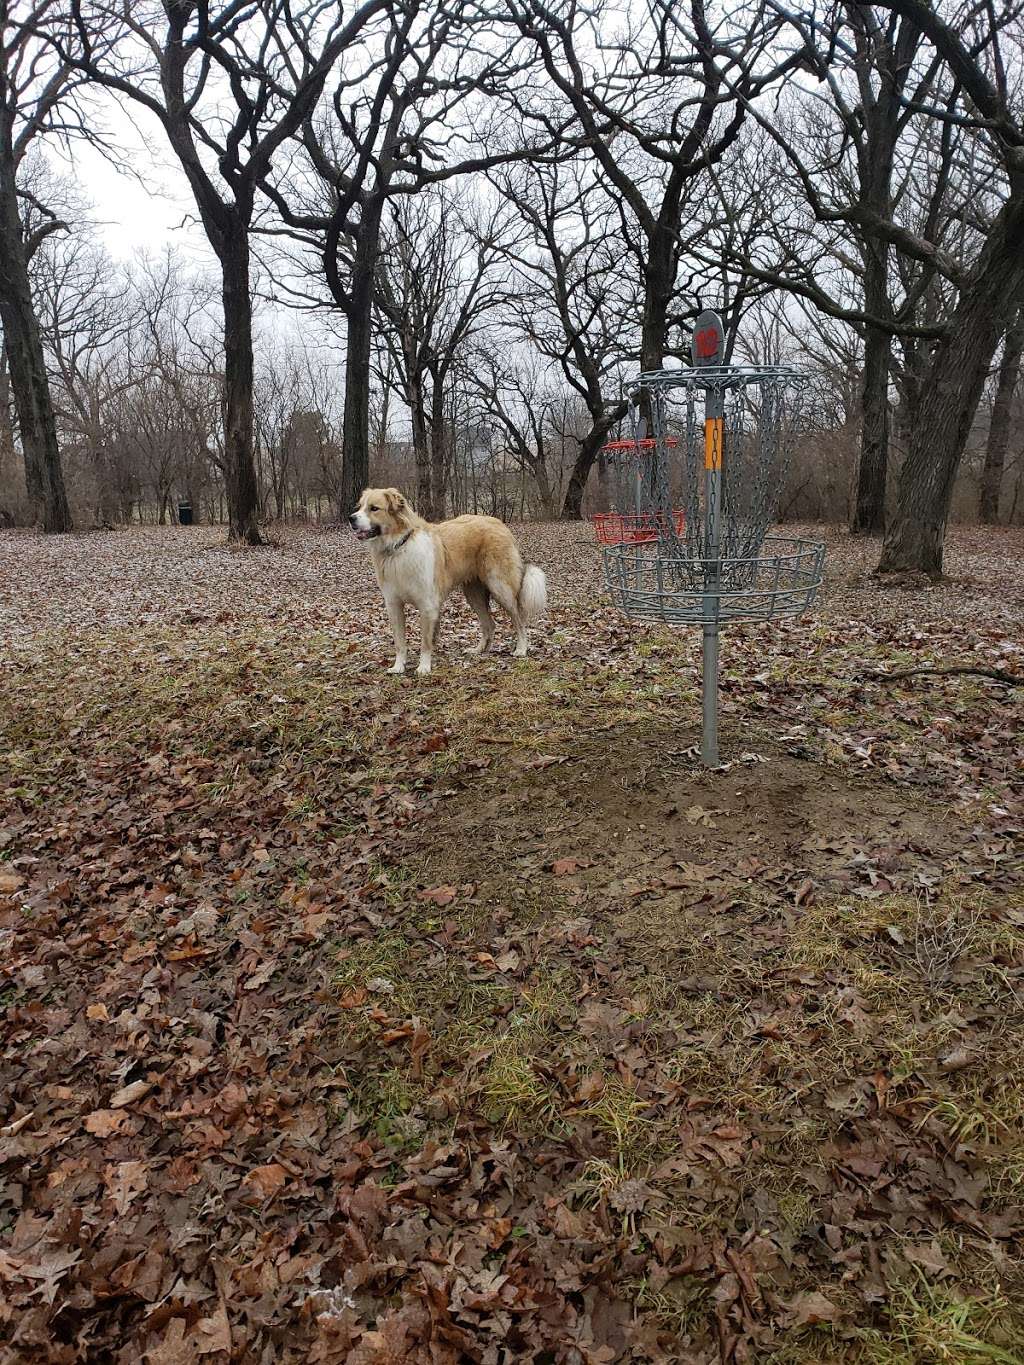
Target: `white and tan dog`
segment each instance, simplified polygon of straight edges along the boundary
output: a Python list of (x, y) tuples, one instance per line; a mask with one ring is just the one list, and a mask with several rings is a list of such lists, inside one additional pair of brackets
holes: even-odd
[(421, 615), (421, 649), (418, 674), (430, 673), (444, 601), (460, 586), (478, 619), (481, 639), (475, 652), (486, 653), (492, 646), (495, 624), (489, 605), (492, 598), (509, 614), (516, 632), (515, 658), (527, 654), (527, 628), (546, 608), (546, 578), (540, 567), (524, 563), (513, 534), (498, 518), (469, 514), (439, 523), (429, 523), (418, 516), (397, 488), (366, 489), (349, 521), (358, 538), (368, 544), (379, 586), (383, 592), (395, 640), (396, 658), (390, 672), (398, 674), (405, 671), (407, 654), (405, 608), (412, 605)]

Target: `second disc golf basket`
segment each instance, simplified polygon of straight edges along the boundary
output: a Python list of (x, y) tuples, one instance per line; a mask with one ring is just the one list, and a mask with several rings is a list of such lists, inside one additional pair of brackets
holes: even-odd
[[(724, 335), (718, 314), (704, 312), (695, 325), (692, 367), (641, 374), (632, 402), (649, 410), (653, 443), (652, 478), (637, 486), (655, 532), (646, 540), (603, 545), (605, 581), (612, 600), (630, 617), (703, 627), (703, 722), (701, 756), (707, 766), (718, 765), (718, 635), (721, 622), (766, 621), (800, 614), (812, 605), (822, 581), (824, 545), (815, 541), (769, 534), (797, 426), (794, 409), (805, 376), (791, 367), (723, 365)], [(673, 429), (679, 433), (674, 446), (682, 480), (684, 521), (679, 527), (673, 514), (670, 442)]]
[[(653, 439), (641, 437), (639, 425), (636, 436), (606, 443), (601, 451), (611, 476), (612, 510), (594, 514), (592, 520), (598, 542), (602, 545), (636, 544), (658, 539), (660, 512), (646, 505), (644, 489), (660, 485), (664, 480), (666, 489), (670, 486), (669, 473), (653, 468), (655, 462), (670, 455), (677, 445), (677, 440), (669, 435), (660, 443)], [(680, 508), (669, 511), (676, 534), (682, 534), (686, 515)]]

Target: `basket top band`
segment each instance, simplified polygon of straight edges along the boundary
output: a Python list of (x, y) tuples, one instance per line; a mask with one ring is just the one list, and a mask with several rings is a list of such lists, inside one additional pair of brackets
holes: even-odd
[(641, 373), (635, 387), (630, 390), (629, 397), (634, 399), (645, 390), (655, 391), (674, 388), (723, 390), (756, 384), (781, 383), (794, 386), (804, 384), (809, 379), (805, 371), (796, 367), (783, 365), (753, 366), (713, 365), (712, 366), (690, 367)]

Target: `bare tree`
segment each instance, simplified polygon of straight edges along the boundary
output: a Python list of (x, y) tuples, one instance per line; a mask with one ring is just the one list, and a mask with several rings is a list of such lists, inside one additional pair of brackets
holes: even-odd
[(424, 516), (438, 518), (444, 515), (446, 487), (446, 458), (450, 449), (445, 418), (447, 393), (459, 357), (489, 315), (507, 304), (513, 290), (505, 251), (511, 235), (504, 204), (491, 210), (474, 208), (449, 188), (440, 186), (393, 202), (376, 283), (378, 310), (387, 324), (385, 334), (410, 412), (417, 474), (417, 503)]
[(673, 318), (671, 308), (680, 260), (686, 248), (688, 205), (704, 184), (707, 171), (723, 158), (741, 132), (749, 102), (795, 63), (795, 57), (758, 71), (769, 36), (758, 14), (727, 34), (714, 32), (702, 0), (690, 0), (686, 9), (658, 0), (650, 6), (650, 23), (610, 37), (597, 28), (604, 19), (569, 0), (512, 0), (510, 7), (523, 32), (537, 43), (548, 79), (574, 113), (581, 136), (642, 244), (636, 256), (643, 285), (640, 355), (641, 370), (660, 370), (666, 353), (670, 324), (698, 314), (701, 304), (696, 297), (684, 313)]
[(551, 387), (536, 356), (520, 363), (497, 347), (475, 349), (469, 374), (478, 400), (480, 419), (492, 428), (491, 455), (501, 468), (509, 459), (532, 478), (538, 494), (543, 515), (551, 519), (556, 515), (559, 493), (556, 472), (552, 466), (552, 445), (558, 436), (557, 415), (561, 405), (561, 395)]
[[(895, 196), (889, 213), (849, 192), (841, 203), (824, 203), (819, 183), (784, 124), (764, 111), (752, 111), (784, 152), (819, 222), (852, 224), (872, 239), (893, 247), (905, 297), (895, 315), (870, 316), (861, 309), (831, 311), (849, 321), (898, 335), (905, 354), (900, 395), (908, 446), (879, 566), (882, 571), (915, 569), (941, 574), (943, 540), (955, 476), (997, 343), (1016, 310), (1024, 281), (1024, 262), (1020, 251), (1024, 186), (1021, 174), (1020, 123), (1007, 73), (1005, 29), (1020, 19), (1015, 0), (1000, 11), (950, 6), (949, 21), (918, 0), (887, 0), (874, 8), (895, 13), (922, 36), (916, 59), (930, 74), (924, 89), (908, 84), (897, 94), (906, 114), (913, 115), (913, 142), (932, 181), (925, 187), (911, 174), (905, 195), (916, 204), (916, 221), (906, 219)], [(831, 303), (812, 282), (790, 282), (790, 287), (828, 308)], [(962, 149), (955, 198), (948, 197), (955, 160), (949, 153), (957, 144)], [(796, 21), (801, 60), (805, 59), (803, 35), (810, 20), (787, 13), (787, 20)], [(825, 260), (841, 263), (841, 248), (825, 248)], [(903, 265), (909, 260), (915, 267), (904, 276)], [(850, 104), (854, 122), (863, 116)]]
[(109, 404), (140, 377), (125, 368), (124, 358), (133, 324), (130, 281), (116, 270), (111, 259), (86, 236), (74, 233), (49, 239), (34, 258), (32, 272), (34, 292), (44, 347), (51, 373), (51, 389), (67, 462), (83, 461), (91, 473), (97, 493), (95, 518), (100, 524), (111, 525), (118, 519), (108, 426)]
[(44, 528), (51, 533), (70, 530), (71, 518), (43, 349), (33, 299), (28, 264), (43, 241), (64, 226), (56, 214), (24, 184), (25, 161), (38, 138), (82, 132), (81, 116), (71, 103), (79, 85), (69, 60), (57, 58), (42, 35), (55, 18), (55, 0), (24, 4), (0, 0), (0, 308), (11, 388), (16, 406), (30, 500), (41, 509)]
[[(224, 385), (225, 473), (231, 538), (258, 545), (259, 496), (254, 459), (251, 232), (258, 190), (283, 146), (313, 112), (337, 59), (366, 35), (374, 19), (391, 5), (392, 0), (364, 0), (346, 21), (339, 10), (308, 0), (257, 0), (212, 6), (204, 0), (169, 0), (125, 6), (117, 0), (70, 0), (70, 41), (63, 46), (64, 56), (94, 80), (145, 107), (158, 121), (188, 180), (204, 230), (221, 267), (224, 320)], [(116, 42), (101, 37), (119, 24)], [(79, 56), (69, 50), (74, 38), (82, 46)]]
[(928, 110), (931, 117), (957, 121), (978, 132), (1002, 170), (1001, 204), (985, 226), (984, 245), (976, 261), (959, 283), (958, 302), (930, 358), (922, 386), (915, 426), (900, 476), (897, 509), (887, 530), (879, 569), (883, 572), (918, 570), (934, 576), (941, 574), (944, 537), (955, 476), (996, 349), (1024, 301), (1024, 132), (1017, 95), (1008, 78), (1003, 36), (1006, 26), (1020, 21), (1020, 8), (977, 12), (971, 7), (948, 22), (920, 0), (885, 0), (885, 7), (911, 18), (934, 48), (965, 97), (954, 110)]
[[(914, 19), (859, 3), (842, 3), (829, 13), (822, 28), (813, 14), (798, 15), (785, 11), (788, 21), (796, 27), (805, 62), (829, 91), (828, 117), (835, 134), (822, 139), (826, 165), (808, 172), (805, 188), (815, 186), (809, 201), (822, 221), (843, 222), (850, 229), (861, 259), (864, 352), (861, 397), (861, 454), (850, 526), (853, 532), (881, 533), (884, 526), (889, 446), (889, 391), (893, 309), (890, 299), (890, 259), (893, 246), (888, 235), (876, 229), (894, 218), (898, 145), (912, 119), (914, 106), (931, 97), (940, 63), (933, 54), (920, 63), (914, 62), (921, 36)], [(937, 193), (932, 195), (923, 236), (933, 238), (949, 165), (949, 141), (932, 163), (937, 173)], [(817, 187), (830, 169), (840, 172), (842, 208), (826, 204)], [(880, 327), (874, 318), (891, 323)]]
[(912, 355), (923, 334), (934, 339), (944, 319), (933, 315), (923, 323), (921, 302), (943, 277), (958, 278), (971, 247), (962, 240), (959, 253), (950, 241), (957, 220), (963, 226), (964, 174), (954, 175), (961, 136), (955, 126), (916, 117), (916, 111), (927, 98), (952, 98), (938, 83), (941, 65), (934, 53), (916, 57), (919, 33), (914, 23), (859, 4), (840, 4), (823, 13), (777, 7), (802, 65), (820, 85), (789, 96), (779, 109), (750, 108), (762, 131), (759, 166), (748, 191), (721, 198), (726, 215), (763, 224), (753, 256), (747, 248), (732, 258), (762, 281), (812, 301), (822, 312), (853, 325), (863, 344), (860, 414), (861, 450), (850, 522), (853, 531), (878, 532), (884, 525), (890, 433), (890, 380), (893, 372), (892, 341), (897, 336)]
[(559, 515), (567, 520), (580, 518), (584, 491), (592, 468), (612, 428), (624, 416), (627, 405), (619, 392), (623, 358), (638, 353), (640, 304), (636, 282), (622, 269), (623, 243), (617, 231), (617, 209), (585, 163), (553, 163), (528, 166), (495, 177), (495, 182), (524, 224), (528, 236), (507, 248), (522, 284), (511, 304), (515, 340), (543, 355), (583, 403), (590, 420), (581, 437)]
[[(331, 303), (346, 319), (345, 409), (341, 505), (349, 508), (368, 479), (369, 408), (374, 294), (387, 204), (514, 160), (568, 154), (574, 144), (564, 140), (567, 121), (530, 121), (507, 97), (507, 91), (525, 83), (534, 54), (515, 29), (502, 24), (500, 13), (469, 0), (429, 0), (396, 8), (382, 52), (363, 71), (343, 70), (331, 97), (330, 108), (303, 124), (300, 157), (265, 186), (287, 230), (315, 262), (314, 272), (326, 285)], [(286, 292), (309, 302), (308, 287), (285, 285)]]
[(337, 470), (328, 466), (338, 455), (327, 395), (330, 383), (326, 369), (301, 346), (266, 354), (257, 368), (256, 403), (257, 449), (268, 497), (273, 497), (275, 517), (280, 521), (290, 514), (307, 517), (318, 508), (321, 493), (331, 498), (337, 483)]

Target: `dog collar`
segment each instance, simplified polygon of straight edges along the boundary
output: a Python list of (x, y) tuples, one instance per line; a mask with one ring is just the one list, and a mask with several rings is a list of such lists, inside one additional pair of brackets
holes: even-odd
[(386, 553), (393, 554), (402, 548), (409, 540), (413, 534), (413, 529), (411, 529), (392, 546), (386, 549)]

